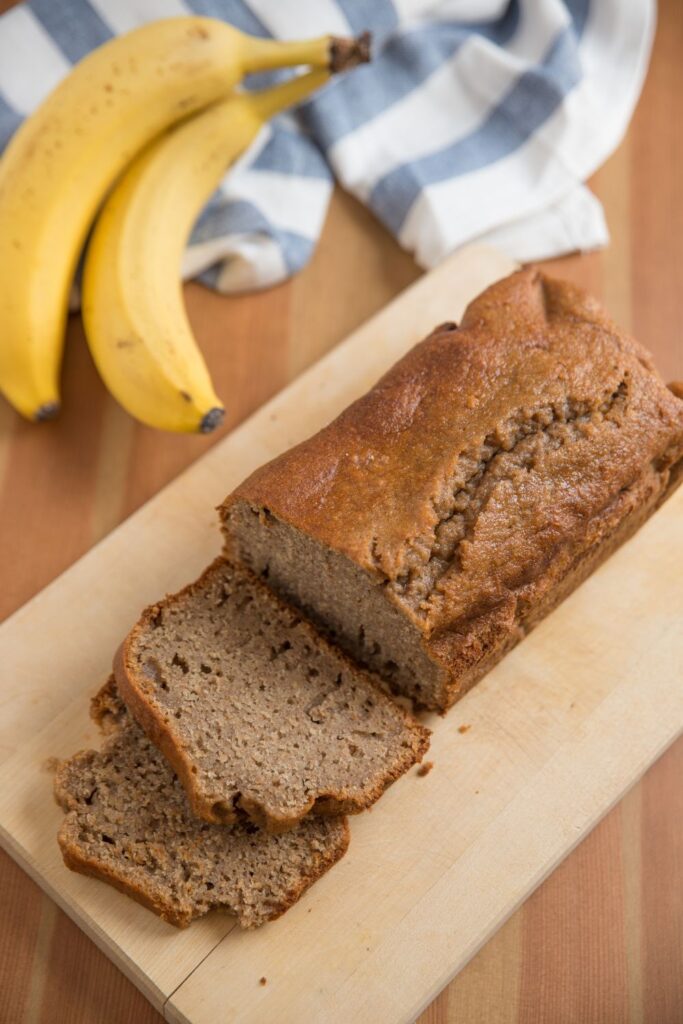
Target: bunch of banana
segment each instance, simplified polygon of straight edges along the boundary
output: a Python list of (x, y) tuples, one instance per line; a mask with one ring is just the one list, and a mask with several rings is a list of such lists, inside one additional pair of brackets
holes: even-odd
[[(203, 17), (181, 17), (154, 22), (105, 44), (80, 63), (17, 132), (0, 160), (0, 391), (27, 419), (50, 420), (59, 410), (58, 380), (70, 288), (84, 240), (105, 197), (84, 265), (83, 312), (88, 340), (103, 378), (122, 405), (146, 424), (179, 431), (211, 431), (221, 420), (223, 411), (187, 322), (180, 284), (180, 262), (194, 219), (232, 161), (245, 149), (268, 118), (318, 88), (330, 74), (367, 59), (367, 39), (343, 40), (327, 37), (301, 42), (280, 42), (249, 37), (223, 22)], [(307, 64), (316, 70), (257, 94), (230, 91), (249, 72)]]
[(220, 182), (226, 168), (245, 150), (271, 115), (297, 102), (328, 80), (329, 72), (318, 69), (261, 93), (237, 93), (212, 106), (150, 144), (123, 175), (104, 204), (87, 251), (83, 280), (82, 311), (86, 334), (98, 371), (112, 394), (128, 412), (146, 424), (168, 430), (209, 432), (222, 420), (223, 412), (186, 315), (179, 270), (186, 241), (200, 210)]

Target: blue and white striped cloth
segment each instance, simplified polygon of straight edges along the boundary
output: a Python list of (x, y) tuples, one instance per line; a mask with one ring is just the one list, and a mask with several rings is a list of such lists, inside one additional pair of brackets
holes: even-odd
[(18, 125), (81, 57), (106, 40), (152, 19), (193, 12), (225, 19), (251, 34), (290, 38), (330, 33), (349, 36), (369, 27), (374, 35), (374, 62), (334, 81), (295, 115), (284, 115), (265, 128), (243, 159), (230, 171), (195, 227), (183, 271), (227, 293), (276, 284), (301, 268), (311, 256), (324, 221), (334, 178), (366, 204), (422, 266), (430, 268), (456, 247), (476, 239), (499, 246), (521, 261), (603, 246), (608, 238), (601, 205), (582, 183), (619, 144), (637, 100), (647, 67), (655, 21), (653, 0), (274, 0), (30, 0), (0, 17), (0, 149)]

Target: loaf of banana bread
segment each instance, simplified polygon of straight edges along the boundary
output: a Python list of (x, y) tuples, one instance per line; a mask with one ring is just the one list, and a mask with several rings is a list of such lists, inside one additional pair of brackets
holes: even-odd
[(281, 596), (303, 609), (342, 647), (420, 705), (444, 711), (653, 512), (675, 481), (683, 451), (683, 403), (660, 379), (646, 350), (616, 327), (594, 300), (575, 287), (527, 269), (495, 284), (470, 304), (459, 328), (449, 323), (439, 327), (386, 374), (375, 387), (318, 434), (256, 471), (220, 507), (227, 554), (251, 567)]

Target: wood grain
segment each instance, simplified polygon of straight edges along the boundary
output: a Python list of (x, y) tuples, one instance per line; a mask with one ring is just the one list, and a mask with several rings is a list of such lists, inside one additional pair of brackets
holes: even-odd
[[(683, 1017), (683, 789), (683, 742), (679, 742), (547, 881), (420, 1018), (433, 1024), (539, 1024), (548, 1022), (680, 1024)], [(4, 405), (0, 406), (0, 554), (3, 583), (0, 593), (0, 614), (9, 615), (204, 450), (207, 441), (162, 437), (132, 424), (116, 410), (99, 385), (75, 321), (71, 328), (64, 383), (68, 402), (63, 420), (38, 431), (21, 423)], [(680, 98), (683, 93), (683, 5), (677, 0), (661, 2), (655, 52), (645, 90), (625, 143), (592, 182), (607, 211), (614, 244), (603, 253), (554, 261), (551, 268), (605, 296), (613, 312), (651, 347), (666, 377), (683, 377), (682, 294), (683, 217)], [(195, 287), (188, 290), (191, 312), (221, 391), (231, 396), (230, 426), (235, 424), (418, 274), (417, 269), (356, 202), (337, 194), (314, 262), (295, 281), (264, 295), (225, 300)], [(0, 855), (0, 1021), (85, 1022), (96, 1024), (161, 1020), (139, 993), (59, 910), (51, 917), (50, 902), (5, 854)], [(605, 879), (620, 878), (623, 906), (615, 929), (610, 922), (613, 905), (602, 898)], [(557, 949), (573, 951), (562, 967), (563, 986), (556, 985)], [(580, 893), (584, 910), (576, 915), (557, 910), (571, 905)], [(586, 1004), (586, 976), (601, 1003)]]

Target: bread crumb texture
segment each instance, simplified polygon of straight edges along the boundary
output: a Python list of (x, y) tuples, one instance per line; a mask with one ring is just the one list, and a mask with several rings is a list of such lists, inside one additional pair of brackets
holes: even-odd
[(142, 903), (170, 923), (181, 927), (215, 907), (235, 913), (242, 927), (253, 928), (280, 915), (301, 897), (304, 891), (345, 853), (348, 845), (348, 829), (345, 818), (308, 818), (294, 829), (280, 835), (268, 834), (246, 819), (231, 827), (210, 824), (193, 818), (183, 789), (162, 755), (121, 707), (117, 712), (121, 726), (105, 740), (102, 749), (81, 752), (60, 764), (55, 780), (55, 796), (67, 815), (57, 836), (67, 867), (103, 879)]

